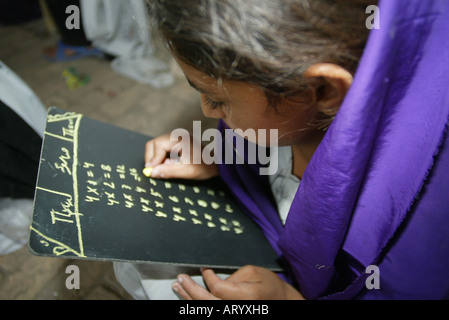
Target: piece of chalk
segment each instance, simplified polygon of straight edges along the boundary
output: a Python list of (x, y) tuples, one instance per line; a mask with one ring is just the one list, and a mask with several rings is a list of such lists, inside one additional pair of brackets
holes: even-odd
[(153, 168), (151, 167), (147, 167), (143, 169), (143, 174), (147, 177), (151, 177), (151, 175)]

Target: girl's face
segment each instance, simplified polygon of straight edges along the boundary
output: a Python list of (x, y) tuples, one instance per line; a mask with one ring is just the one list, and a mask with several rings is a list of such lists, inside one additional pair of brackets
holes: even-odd
[(205, 116), (210, 118), (221, 119), (232, 129), (240, 129), (244, 131), (248, 129), (252, 129), (256, 131), (259, 129), (266, 129), (268, 139), (263, 141), (269, 141), (269, 129), (278, 129), (278, 146), (294, 145), (301, 142), (309, 135), (311, 130), (309, 125), (317, 115), (317, 111), (314, 105), (307, 105), (292, 100), (282, 99), (277, 106), (277, 110), (270, 106), (266, 97), (265, 93), (261, 87), (248, 83), (238, 81), (224, 80), (220, 81), (177, 59), (177, 61), (191, 86), (201, 93), (201, 105), (202, 111)]

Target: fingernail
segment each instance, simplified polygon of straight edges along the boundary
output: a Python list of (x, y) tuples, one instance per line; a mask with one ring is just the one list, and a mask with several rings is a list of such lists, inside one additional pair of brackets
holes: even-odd
[(149, 161), (145, 163), (144, 167), (152, 167), (151, 162)]
[(183, 279), (180, 275), (177, 279), (180, 284), (184, 283), (183, 282)]

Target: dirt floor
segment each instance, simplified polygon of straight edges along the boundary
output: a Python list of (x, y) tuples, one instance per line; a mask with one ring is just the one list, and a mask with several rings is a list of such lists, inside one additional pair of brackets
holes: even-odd
[[(172, 61), (168, 60), (176, 79), (172, 86), (159, 90), (118, 74), (112, 69), (108, 60), (91, 57), (71, 62), (50, 62), (43, 58), (42, 52), (43, 48), (55, 45), (57, 37), (49, 33), (43, 20), (36, 20), (21, 25), (7, 26), (0, 26), (0, 59), (26, 82), (47, 108), (53, 106), (70, 111), (80, 112), (86, 116), (151, 136), (157, 136), (178, 128), (192, 129), (193, 120), (201, 120), (203, 129), (216, 126), (216, 122), (204, 119), (200, 107), (199, 95), (187, 83)], [(115, 279), (111, 262), (71, 260), (56, 258), (48, 258), (33, 256), (26, 247), (0, 258), (0, 299), (132, 299)], [(76, 90), (70, 90), (62, 76), (63, 71), (69, 67), (73, 67), (79, 72), (90, 76), (90, 82)], [(77, 265), (80, 270), (80, 290), (68, 290), (65, 285), (67, 277), (66, 269), (67, 265)]]

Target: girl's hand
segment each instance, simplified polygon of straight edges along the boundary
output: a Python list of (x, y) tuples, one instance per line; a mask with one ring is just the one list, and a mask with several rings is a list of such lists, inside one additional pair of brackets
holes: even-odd
[[(192, 138), (191, 138), (189, 142), (179, 141), (170, 141), (170, 134), (166, 134), (147, 142), (145, 152), (145, 167), (147, 168), (151, 167), (151, 177), (156, 178), (168, 179), (175, 178), (185, 179), (204, 180), (219, 175), (218, 166), (213, 163), (209, 165), (204, 164), (202, 160), (200, 164), (194, 164), (192, 155), (197, 154), (201, 156), (203, 150), (197, 150), (193, 151), (194, 144)], [(169, 158), (171, 153), (175, 153), (179, 157), (176, 159)], [(201, 146), (200, 142), (198, 145)]]
[(183, 274), (179, 275), (177, 281), (174, 282), (172, 288), (185, 299), (190, 300), (215, 300), (219, 299), (232, 300), (279, 300), (294, 299), (305, 300), (301, 293), (299, 292), (289, 284), (285, 282), (270, 270), (263, 268), (249, 265), (241, 268), (225, 280), (220, 279), (211, 268), (202, 269), (202, 274), (208, 290), (199, 285), (191, 278), (187, 275)]

